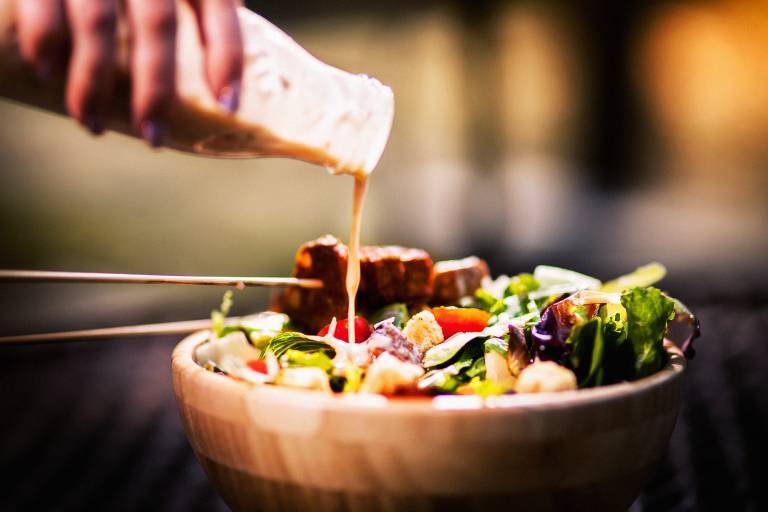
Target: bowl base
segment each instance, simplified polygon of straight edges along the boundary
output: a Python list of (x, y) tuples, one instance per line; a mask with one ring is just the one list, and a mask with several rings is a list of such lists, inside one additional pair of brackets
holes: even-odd
[(360, 494), (314, 488), (265, 479), (225, 466), (205, 457), (199, 457), (201, 464), (228, 506), (234, 511), (281, 511), (321, 512), (330, 511), (363, 512), (433, 512), (468, 511), (487, 512), (517, 510), (536, 511), (626, 511), (631, 504), (637, 489), (642, 487), (652, 467), (643, 468), (630, 474), (622, 474), (612, 479), (600, 481), (588, 486), (582, 485), (575, 489), (553, 489), (546, 494), (539, 490), (530, 494), (438, 495), (400, 495), (388, 493)]

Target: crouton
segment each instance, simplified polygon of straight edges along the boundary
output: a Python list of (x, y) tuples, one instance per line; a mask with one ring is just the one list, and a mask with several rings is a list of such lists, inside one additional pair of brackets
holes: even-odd
[(436, 320), (432, 312), (428, 310), (424, 310), (413, 316), (408, 322), (403, 330), (403, 334), (418, 347), (423, 353), (430, 349), (430, 348), (443, 342), (444, 340), (442, 329)]
[(522, 370), (516, 384), (515, 391), (519, 393), (528, 393), (551, 392), (573, 390), (577, 389), (577, 382), (575, 374), (569, 369), (550, 361), (543, 361), (537, 360)]
[(392, 394), (402, 390), (410, 389), (415, 387), (419, 378), (423, 375), (424, 371), (422, 367), (418, 365), (401, 361), (396, 357), (387, 352), (383, 352), (369, 367), (364, 380), (359, 391), (366, 393), (375, 393)]

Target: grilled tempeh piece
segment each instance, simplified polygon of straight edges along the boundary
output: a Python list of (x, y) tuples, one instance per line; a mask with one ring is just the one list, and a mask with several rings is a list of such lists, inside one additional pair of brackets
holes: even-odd
[[(475, 257), (439, 262), (433, 266), (431, 257), (425, 250), (396, 246), (363, 246), (361, 250), (361, 278), (357, 301), (357, 308), (363, 312), (372, 312), (384, 306), (397, 302), (406, 303), (412, 311), (417, 311), (428, 304), (453, 304), (464, 296), (473, 294), (488, 273), (488, 267), (484, 261)], [(333, 318), (342, 319), (347, 315), (347, 297), (345, 285), (348, 251), (343, 243), (331, 235), (326, 235), (302, 245), (297, 252), (293, 276), (297, 278), (313, 278), (323, 280), (323, 289), (287, 288), (272, 304), (273, 309), (286, 313), (300, 327), (310, 332), (317, 332)]]
[(434, 266), (434, 278), (432, 303), (439, 304), (453, 304), (457, 302), (463, 297), (471, 295), (481, 286), (483, 278), (490, 275), (487, 263), (483, 260), (474, 256), (458, 260), (450, 260), (437, 262)]
[(396, 302), (402, 302), (412, 305), (427, 303), (432, 293), (432, 259), (424, 250), (395, 246), (367, 246), (361, 248), (361, 281), (359, 294), (361, 308), (374, 309)]
[(272, 309), (286, 313), (299, 326), (315, 333), (334, 317), (340, 319), (345, 318), (348, 303), (345, 285), (348, 252), (347, 247), (332, 235), (326, 235), (304, 244), (297, 250), (293, 275), (297, 277), (322, 279), (324, 286), (320, 289), (289, 288), (285, 290), (273, 300)]
[[(346, 317), (347, 301), (345, 281), (348, 253), (347, 247), (336, 238), (328, 234), (301, 246), (297, 252), (293, 277), (322, 279), (324, 285), (322, 289), (288, 288), (273, 301), (272, 308), (288, 314), (298, 326), (312, 332), (319, 330), (334, 317), (341, 319)], [(395, 246), (377, 247), (361, 247), (361, 280), (357, 303), (358, 308), (363, 311), (371, 311), (395, 302), (404, 302), (412, 306), (420, 306), (427, 303), (432, 293), (432, 261), (426, 251)]]

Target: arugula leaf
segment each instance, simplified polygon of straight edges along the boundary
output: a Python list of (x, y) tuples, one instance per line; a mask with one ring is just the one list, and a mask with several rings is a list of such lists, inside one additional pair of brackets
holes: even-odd
[(617, 304), (604, 304), (600, 309), (598, 313), (603, 322), (604, 366), (603, 385), (633, 380), (635, 376), (635, 356), (632, 344), (627, 337), (626, 313), (623, 307)]
[(481, 337), (488, 337), (481, 332), (467, 332), (465, 333), (458, 333), (452, 336), (447, 340), (429, 349), (425, 354), (423, 358), (422, 363), (425, 368), (435, 367), (440, 365), (446, 363), (459, 353), (469, 342)]
[(453, 359), (446, 366), (430, 371), (421, 379), (420, 387), (444, 393), (454, 393), (458, 387), (469, 382), (473, 378), (483, 379), (485, 375), (484, 343), (472, 343), (466, 342), (459, 350)]
[(373, 313), (369, 318), (369, 322), (373, 325), (390, 318), (394, 318), (394, 324), (397, 328), (402, 329), (410, 318), (407, 306), (402, 303), (393, 303), (382, 308)]
[(574, 327), (567, 343), (571, 348), (569, 359), (579, 383), (579, 387), (601, 386), (603, 380), (604, 366), (604, 353), (603, 322), (599, 316)]
[(654, 262), (649, 264), (639, 267), (631, 273), (623, 275), (605, 283), (600, 288), (601, 291), (610, 292), (620, 292), (635, 287), (648, 287), (663, 279), (666, 275), (666, 268), (659, 263)]
[(622, 293), (621, 302), (627, 314), (627, 337), (633, 347), (635, 355), (635, 373), (637, 378), (643, 377), (659, 371), (664, 366), (666, 355), (663, 348), (663, 340), (667, 327), (668, 322), (674, 317), (674, 303), (659, 290), (653, 287), (645, 288), (636, 287)]
[(273, 352), (278, 359), (290, 349), (305, 352), (316, 352), (320, 351), (331, 357), (336, 354), (333, 348), (319, 337), (306, 335), (299, 332), (283, 332), (274, 337), (267, 343), (262, 352), (260, 358), (265, 358), (267, 352)]
[(481, 357), (476, 357), (463, 373), (467, 377), (471, 379), (476, 377), (483, 378), (485, 377), (486, 370), (485, 363), (484, 352)]

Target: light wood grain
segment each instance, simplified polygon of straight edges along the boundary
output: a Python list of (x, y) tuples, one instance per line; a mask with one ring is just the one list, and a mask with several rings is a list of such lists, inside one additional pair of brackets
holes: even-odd
[(290, 277), (260, 277), (238, 276), (200, 276), (178, 275), (132, 274), (120, 273), (79, 272), (32, 270), (0, 270), (0, 281), (7, 282), (64, 282), (97, 283), (150, 284), (174, 284), (220, 286), (229, 286), (241, 289), (245, 287), (255, 286), (270, 287), (285, 287), (322, 288), (323, 284), (320, 279), (302, 279)]
[[(209, 319), (193, 320), (124, 326), (56, 332), (0, 336), (0, 345), (31, 344), (36, 344), (60, 342), (78, 342), (99, 339), (128, 338), (174, 334), (184, 334), (211, 328), (213, 322)], [(231, 317), (224, 320), (224, 325), (236, 325), (243, 320), (239, 317)]]
[(662, 458), (680, 406), (685, 364), (677, 349), (670, 348), (670, 362), (662, 372), (637, 382), (571, 392), (536, 395), (514, 395), (484, 399), (468, 396), (389, 400), (380, 396), (337, 396), (273, 387), (254, 387), (202, 369), (193, 359), (194, 348), (206, 339), (206, 333), (197, 333), (180, 342), (173, 354), (174, 389), (190, 443), (219, 493), (234, 510), (350, 510), (354, 511), (403, 510), (626, 510), (641, 489), (649, 470)]

